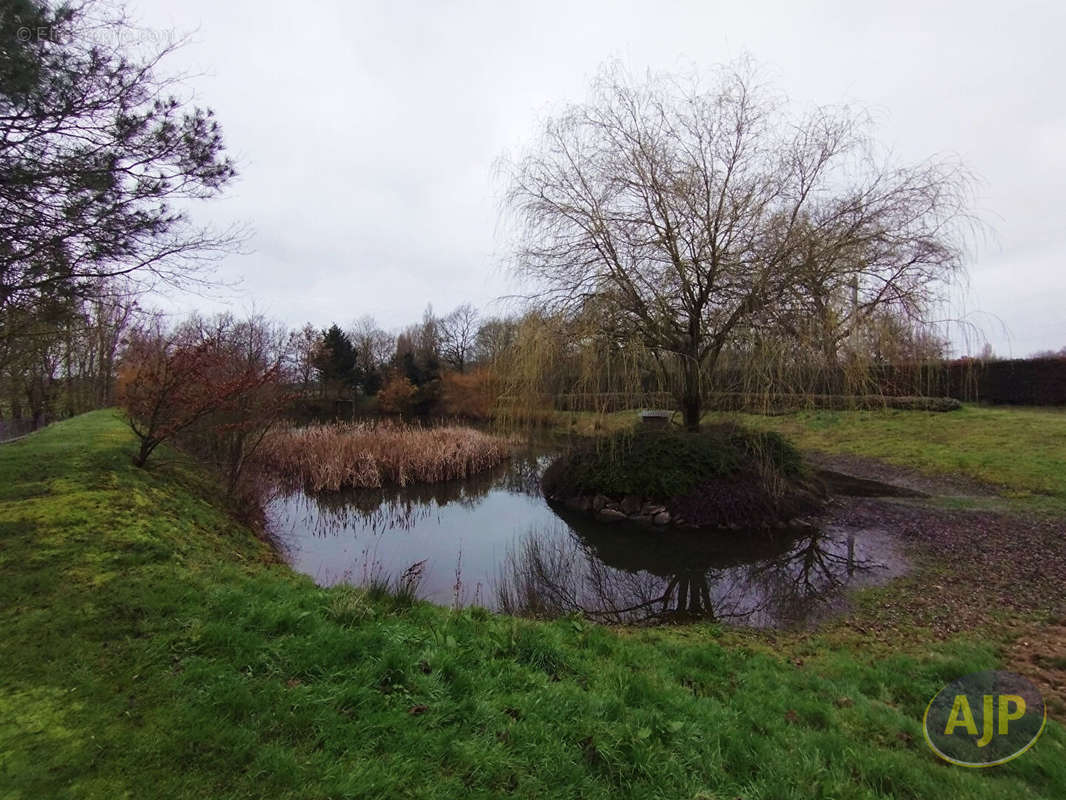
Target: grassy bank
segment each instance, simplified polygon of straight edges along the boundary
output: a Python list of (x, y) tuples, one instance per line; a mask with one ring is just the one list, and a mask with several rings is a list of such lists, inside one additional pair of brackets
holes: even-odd
[(321, 589), (274, 561), (269, 549), (211, 503), (209, 481), (172, 457), (143, 472), (130, 465), (131, 437), (112, 413), (100, 412), (69, 420), (0, 450), (0, 798), (119, 797), (607, 797), (801, 798), (946, 797), (958, 798), (1061, 797), (1066, 789), (1066, 734), (1054, 722), (1031, 752), (1002, 767), (977, 772), (939, 762), (921, 741), (920, 720), (927, 701), (947, 681), (997, 662), (992, 647), (964, 639), (876, 657), (806, 640), (804, 656), (780, 652), (763, 637), (738, 645), (711, 626), (675, 631), (616, 632), (568, 619), (546, 624), (367, 597), (354, 589)]
[(742, 415), (739, 420), (754, 427), (779, 431), (801, 448), (868, 456), (934, 473), (961, 475), (998, 486), (1015, 495), (1042, 494), (1066, 498), (1066, 410), (965, 405), (960, 411), (941, 413), (905, 411), (811, 411), (773, 417)]

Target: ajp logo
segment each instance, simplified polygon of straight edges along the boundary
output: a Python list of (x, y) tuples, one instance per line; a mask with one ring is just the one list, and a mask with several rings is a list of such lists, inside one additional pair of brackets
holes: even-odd
[(938, 756), (954, 764), (969, 767), (986, 767), (1004, 763), (1022, 754), (1031, 747), (1042, 732), (1046, 722), (1046, 708), (1040, 692), (1031, 682), (1017, 674), (1001, 671), (985, 671), (964, 676), (945, 687), (928, 703), (923, 722), (923, 730), (927, 743)]

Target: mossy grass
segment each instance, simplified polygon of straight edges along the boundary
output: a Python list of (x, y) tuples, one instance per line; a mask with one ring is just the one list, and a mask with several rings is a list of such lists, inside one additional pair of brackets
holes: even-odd
[(713, 423), (728, 418), (753, 429), (778, 431), (803, 449), (867, 456), (936, 474), (962, 476), (997, 486), (1010, 495), (1042, 494), (1066, 498), (1066, 408), (995, 407), (967, 404), (960, 411), (944, 414), (919, 411), (882, 410), (874, 411), (803, 411), (779, 416), (743, 415), (709, 415), (706, 420)]
[(616, 433), (602, 440), (584, 441), (575, 446), (549, 469), (544, 479), (545, 491), (570, 490), (581, 494), (634, 495), (665, 499), (689, 494), (707, 480), (730, 477), (740, 472), (769, 467), (783, 475), (796, 476), (802, 472), (802, 456), (780, 435), (773, 432), (751, 432), (730, 423), (705, 426), (700, 432), (694, 433), (675, 428), (656, 428), (639, 425), (635, 430)]
[(166, 451), (147, 471), (131, 466), (132, 436), (113, 412), (98, 412), (63, 422), (0, 450), (0, 795), (3, 799), (140, 797), (195, 798), (545, 797), (864, 798), (1061, 798), (1066, 788), (1066, 733), (1054, 720), (1031, 752), (991, 770), (968, 770), (941, 763), (923, 744), (920, 725), (926, 702), (946, 683), (962, 674), (998, 665), (995, 646), (967, 637), (876, 652), (807, 636), (800, 654), (779, 635), (733, 634), (715, 625), (665, 631), (615, 631), (570, 618), (541, 624), (470, 609), (458, 612), (347, 587), (321, 588), (279, 563), (265, 543), (219, 508), (208, 477)]

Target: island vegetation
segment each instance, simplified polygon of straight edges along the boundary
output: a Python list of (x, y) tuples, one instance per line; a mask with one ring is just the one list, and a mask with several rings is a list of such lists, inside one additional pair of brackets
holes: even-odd
[(602, 521), (630, 520), (658, 526), (669, 525), (690, 528), (761, 528), (782, 526), (798, 516), (816, 513), (824, 504), (824, 491), (805, 469), (799, 452), (776, 432), (751, 432), (730, 423), (704, 427), (699, 433), (655, 429), (646, 425), (581, 444), (558, 457), (546, 470), (541, 484), (548, 499), (594, 515)]

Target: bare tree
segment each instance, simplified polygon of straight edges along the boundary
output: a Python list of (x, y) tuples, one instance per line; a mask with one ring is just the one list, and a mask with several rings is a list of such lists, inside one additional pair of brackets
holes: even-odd
[(517, 319), (504, 317), (493, 317), (482, 322), (477, 331), (475, 342), (475, 359), (480, 362), (490, 364), (495, 362), (508, 352), (514, 344), (517, 335), (518, 325)]
[(663, 75), (636, 82), (616, 68), (603, 71), (588, 102), (570, 107), (546, 124), (538, 144), (509, 167), (507, 202), (519, 225), (515, 269), (533, 283), (532, 295), (551, 311), (576, 312), (591, 301), (612, 308), (612, 324), (622, 327), (652, 353), (675, 394), (690, 430), (699, 428), (702, 393), (722, 350), (747, 327), (778, 323), (775, 312), (851, 286), (869, 308), (886, 301), (918, 306), (961, 267), (962, 239), (967, 221), (968, 177), (958, 164), (934, 161), (899, 168), (876, 157), (863, 115), (823, 108), (796, 118), (782, 102), (755, 86), (749, 68), (721, 69), (712, 87)]
[(467, 364), (472, 358), (478, 332), (479, 315), (476, 308), (468, 302), (459, 306), (446, 316), (438, 320), (438, 335), (440, 344), (441, 358), (462, 374)]
[(216, 366), (212, 376), (212, 386), (228, 385), (236, 390), (209, 414), (181, 433), (182, 444), (214, 466), (225, 479), (229, 496), (237, 496), (249, 466), (256, 463), (258, 454), (268, 434), (280, 421), (291, 400), (282, 385), (284, 365), (291, 360), (289, 335), (285, 327), (260, 315), (238, 319), (228, 312), (205, 319), (194, 315), (181, 326), (183, 336), (188, 340), (206, 345), (215, 355)]
[(298, 330), (290, 332), (287, 350), (288, 354), (288, 371), (291, 378), (305, 397), (309, 395), (316, 375), (316, 364), (319, 360), (323, 345), (322, 332), (307, 322), (303, 327)]
[(440, 342), (439, 319), (434, 316), (431, 304), (426, 306), (421, 323), (410, 325), (405, 328), (397, 335), (393, 352), (394, 366), (402, 370), (414, 384), (419, 385), (439, 378), (441, 350)]
[[(118, 379), (118, 400), (140, 445), (134, 461), (142, 468), (160, 443), (181, 437), (200, 440), (194, 449), (217, 463), (225, 472), (230, 492), (235, 488), (249, 456), (258, 448), (269, 428), (276, 422), (286, 401), (280, 385), (282, 366), (285, 360), (286, 335), (283, 329), (258, 317), (239, 322), (227, 314), (207, 320), (195, 317), (169, 332), (158, 318), (150, 319), (131, 333), (122, 357)], [(203, 424), (208, 429), (196, 431)]]
[(395, 337), (380, 327), (374, 317), (370, 315), (364, 315), (355, 321), (348, 333), (362, 366), (369, 369), (380, 369), (392, 359), (395, 346)]
[(16, 417), (27, 409), (35, 426), (49, 422), (61, 415), (71, 415), (111, 404), (115, 373), (115, 360), (121, 339), (137, 312), (137, 302), (119, 285), (95, 287), (92, 298), (53, 298), (48, 302), (26, 307), (11, 306), (0, 311), (0, 395), (11, 414)]
[(863, 354), (876, 364), (906, 364), (939, 362), (947, 357), (950, 342), (928, 325), (922, 325), (894, 306), (888, 306), (868, 317), (854, 346), (867, 351)]
[(93, 297), (85, 301), (86, 340), (82, 346), (85, 350), (82, 374), (92, 376), (93, 386), (93, 406), (98, 407), (109, 406), (113, 401), (113, 397), (116, 357), (123, 337), (139, 312), (139, 306), (133, 296), (120, 290), (110, 292), (98, 291), (93, 293)]

